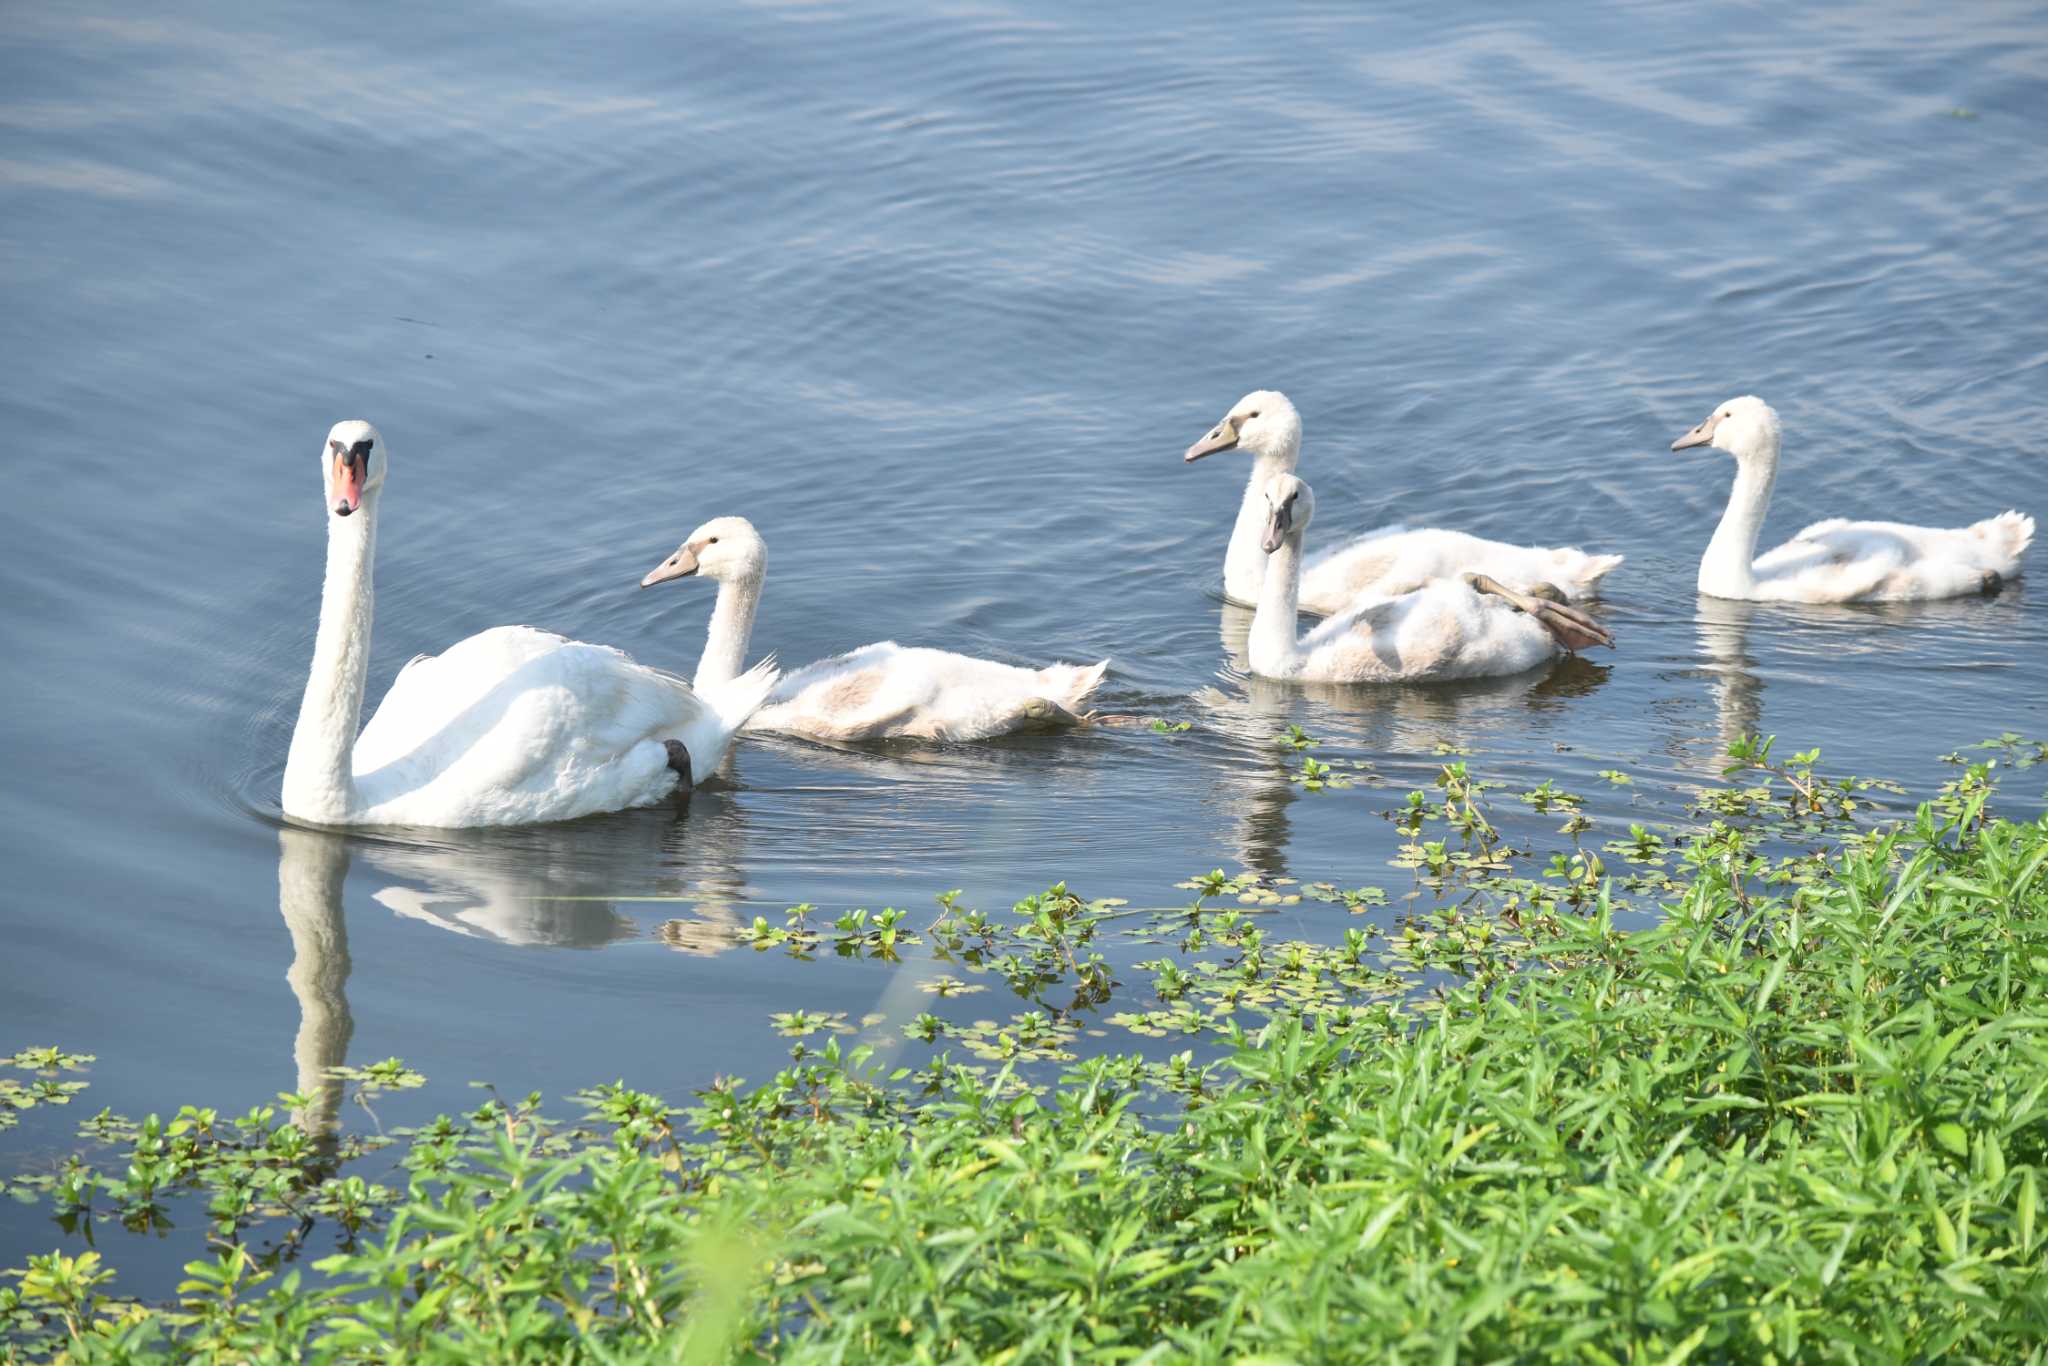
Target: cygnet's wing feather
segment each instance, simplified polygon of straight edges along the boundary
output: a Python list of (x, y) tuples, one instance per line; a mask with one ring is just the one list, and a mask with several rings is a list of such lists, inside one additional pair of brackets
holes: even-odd
[(1040, 671), (945, 651), (884, 641), (818, 662), (785, 676), (746, 728), (840, 740), (903, 738), (967, 740), (985, 738), (1017, 729), (1030, 718), (1023, 704), (1041, 698), (1066, 705), (1064, 697), (1049, 695), (1060, 689), (1080, 699), (1101, 679), (1078, 680), (1055, 674), (1066, 665)]
[(1500, 599), (1477, 593), (1460, 579), (1438, 579), (1415, 591), (1389, 597), (1367, 597), (1314, 628), (1300, 641), (1305, 657), (1300, 677), (1311, 681), (1362, 682), (1433, 681), (1507, 675), (1535, 667), (1558, 654), (1557, 644), (1542, 625)]
[(1302, 610), (1324, 615), (1340, 611), (1363, 595), (1391, 596), (1416, 590), (1429, 582), (1467, 572), (1481, 572), (1520, 590), (1549, 582), (1575, 602), (1596, 594), (1600, 580), (1623, 561), (1620, 555), (1591, 555), (1575, 547), (1522, 546), (1449, 530), (1395, 526), (1374, 531), (1310, 557), (1304, 568), (1301, 589)]
[(1931, 600), (1980, 592), (1991, 582), (2014, 576), (2032, 531), (2032, 520), (2011, 512), (1962, 528), (1932, 528), (1900, 523), (1830, 519), (1807, 526), (1792, 540), (1758, 557), (1753, 568), (1759, 597), (1810, 602)]

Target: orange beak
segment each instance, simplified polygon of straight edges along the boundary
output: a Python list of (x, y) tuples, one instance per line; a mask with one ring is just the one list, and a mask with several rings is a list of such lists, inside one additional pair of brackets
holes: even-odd
[(333, 465), (334, 513), (339, 516), (348, 516), (361, 507), (363, 475), (367, 464), (367, 456), (355, 456), (348, 452), (341, 452), (335, 456)]

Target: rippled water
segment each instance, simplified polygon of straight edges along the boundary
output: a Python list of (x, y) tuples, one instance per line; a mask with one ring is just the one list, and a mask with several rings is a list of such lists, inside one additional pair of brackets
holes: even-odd
[[(301, 1064), (401, 1055), (438, 1079), (560, 1091), (613, 1075), (678, 1096), (724, 1071), (760, 1078), (781, 1055), (770, 1009), (893, 1010), (922, 971), (719, 951), (718, 926), (798, 902), (926, 907), (946, 887), (994, 908), (1062, 876), (1087, 893), (1156, 904), (1211, 865), (1398, 887), (1384, 792), (1302, 793), (1271, 736), (1293, 722), (1400, 788), (1433, 774), (1439, 741), (1468, 746), (1486, 776), (1589, 790), (1597, 824), (1675, 817), (1730, 735), (1773, 731), (1846, 769), (1932, 782), (1939, 753), (2007, 729), (2048, 734), (2048, 633), (2036, 588), (1913, 609), (1748, 607), (1696, 599), (1692, 571), (1728, 491), (1725, 460), (1665, 448), (1723, 397), (1763, 393), (1788, 428), (1772, 541), (1825, 514), (1966, 522), (2016, 504), (2046, 518), (2048, 23), (2038, 5), (1483, 9), (942, 6), (909, 14), (831, 2), (718, 8), (14, 6), (0, 25), (0, 309), (4, 599), (5, 1040), (97, 1052), (92, 1101), (136, 1114), (197, 1099), (237, 1108), (297, 1084)], [(372, 418), (390, 441), (371, 698), (407, 658), (501, 621), (527, 621), (687, 669), (710, 606), (702, 584), (639, 593), (638, 576), (711, 514), (751, 516), (773, 552), (757, 643), (793, 664), (883, 637), (1030, 660), (1114, 658), (1107, 708), (1193, 723), (1174, 738), (1131, 727), (962, 748), (855, 750), (751, 740), (686, 816), (647, 810), (538, 830), (284, 841), (275, 792), (310, 649), (324, 537), (313, 460), (330, 422)], [(1243, 458), (1182, 467), (1179, 451), (1249, 388), (1295, 398), (1325, 533), (1397, 519), (1626, 553), (1604, 610), (1622, 648), (1530, 677), (1438, 689), (1299, 689), (1251, 681), (1229, 667), (1246, 622), (1217, 595)], [(0, 1254), (49, 1241), (40, 1214), (0, 1215)]]

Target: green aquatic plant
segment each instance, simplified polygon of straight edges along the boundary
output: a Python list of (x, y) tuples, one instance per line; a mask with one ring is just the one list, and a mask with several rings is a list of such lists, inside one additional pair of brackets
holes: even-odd
[(12, 1127), (18, 1122), (19, 1113), (39, 1106), (68, 1104), (73, 1096), (86, 1088), (86, 1082), (63, 1078), (63, 1073), (80, 1071), (96, 1059), (90, 1054), (68, 1054), (55, 1047), (34, 1047), (20, 1050), (10, 1058), (0, 1059), (0, 1066), (34, 1073), (28, 1081), (0, 1074), (0, 1133)]
[[(2039, 1193), (2048, 1156), (2048, 820), (2001, 818), (1990, 759), (1899, 820), (1872, 824), (1868, 793), (1813, 774), (1818, 755), (1776, 763), (1767, 743), (1734, 757), (1738, 784), (1767, 795), (1689, 831), (1633, 825), (1600, 849), (1512, 851), (1472, 774), (1452, 774), (1425, 803), (1418, 868), (1441, 868), (1396, 915), (1384, 892), (1217, 870), (1189, 880), (1193, 904), (1140, 911), (1055, 884), (991, 916), (946, 893), (922, 949), (954, 971), (1023, 987), (1023, 1008), (974, 1020), (939, 1014), (977, 982), (941, 973), (900, 1024), (809, 1010), (778, 1014), (790, 1060), (764, 1082), (721, 1077), (682, 1106), (617, 1083), (577, 1094), (574, 1115), (497, 1096), (413, 1128), (319, 1140), (265, 1106), (239, 1119), (194, 1105), (165, 1120), (89, 1116), (62, 1171), (16, 1188), (60, 1215), (58, 1247), (0, 1275), (0, 1331), (16, 1356), (385, 1359), (1322, 1359), (1336, 1342), (1360, 1358), (2027, 1359), (2048, 1333), (2048, 1267)], [(126, 1227), (195, 1242), (172, 1299), (124, 1299)], [(418, 1082), (418, 1073), (391, 1059), (344, 1074), (361, 1099)], [(1283, 935), (1272, 900), (1331, 917), (1327, 943)], [(1152, 947), (1135, 972), (1092, 992), (1120, 933)], [(1660, 915), (1631, 902), (1605, 860), (1654, 880)], [(194, 1205), (218, 1213), (181, 1232), (175, 1222)]]

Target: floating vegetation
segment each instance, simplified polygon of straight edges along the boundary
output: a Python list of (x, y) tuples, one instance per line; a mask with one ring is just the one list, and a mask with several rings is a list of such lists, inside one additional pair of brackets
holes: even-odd
[[(737, 929), (739, 943), (803, 958), (920, 959), (913, 1013), (887, 1017), (792, 1009), (763, 1023), (790, 1038), (789, 1064), (762, 1082), (724, 1077), (681, 1106), (619, 1084), (577, 1093), (571, 1115), (502, 1096), (411, 1128), (318, 1135), (295, 1126), (302, 1095), (236, 1118), (189, 1106), (168, 1121), (93, 1114), (60, 1167), (9, 1179), (8, 1193), (51, 1211), (54, 1249), (0, 1275), (0, 1330), (15, 1356), (639, 1359), (1320, 1359), (1335, 1342), (1359, 1358), (1588, 1356), (1600, 1360), (2025, 1359), (2048, 1335), (2048, 1259), (2039, 1193), (2048, 1156), (2048, 820), (2008, 821), (1990, 811), (2002, 774), (2040, 763), (2048, 749), (2007, 737), (1952, 758), (1959, 772), (1919, 807), (1887, 817), (1895, 785), (1822, 775), (1819, 756), (1743, 739), (1679, 820), (1590, 828), (1583, 799), (1547, 781), (1502, 804), (1559, 827), (1551, 848), (1503, 833), (1484, 781), (1448, 750), (1435, 780), (1382, 814), (1404, 833), (1394, 889), (1212, 869), (1182, 882), (1182, 904), (1138, 908), (1058, 884), (990, 913), (947, 891), (923, 929), (894, 908), (826, 915), (808, 904)], [(40, 1126), (79, 1092), (92, 1059), (39, 1047), (9, 1058), (0, 1116)], [(123, 1297), (123, 1229), (189, 1239), (194, 1256), (168, 1304)], [(393, 1058), (334, 1075), (362, 1105), (424, 1079)], [(1279, 930), (1321, 916), (1316, 941)]]
[(64, 1078), (63, 1074), (81, 1070), (96, 1058), (88, 1054), (67, 1054), (54, 1047), (25, 1048), (11, 1057), (0, 1060), (0, 1066), (34, 1073), (28, 1082), (0, 1073), (0, 1132), (13, 1127), (18, 1121), (18, 1113), (42, 1105), (64, 1105), (78, 1092), (86, 1088), (86, 1082)]

